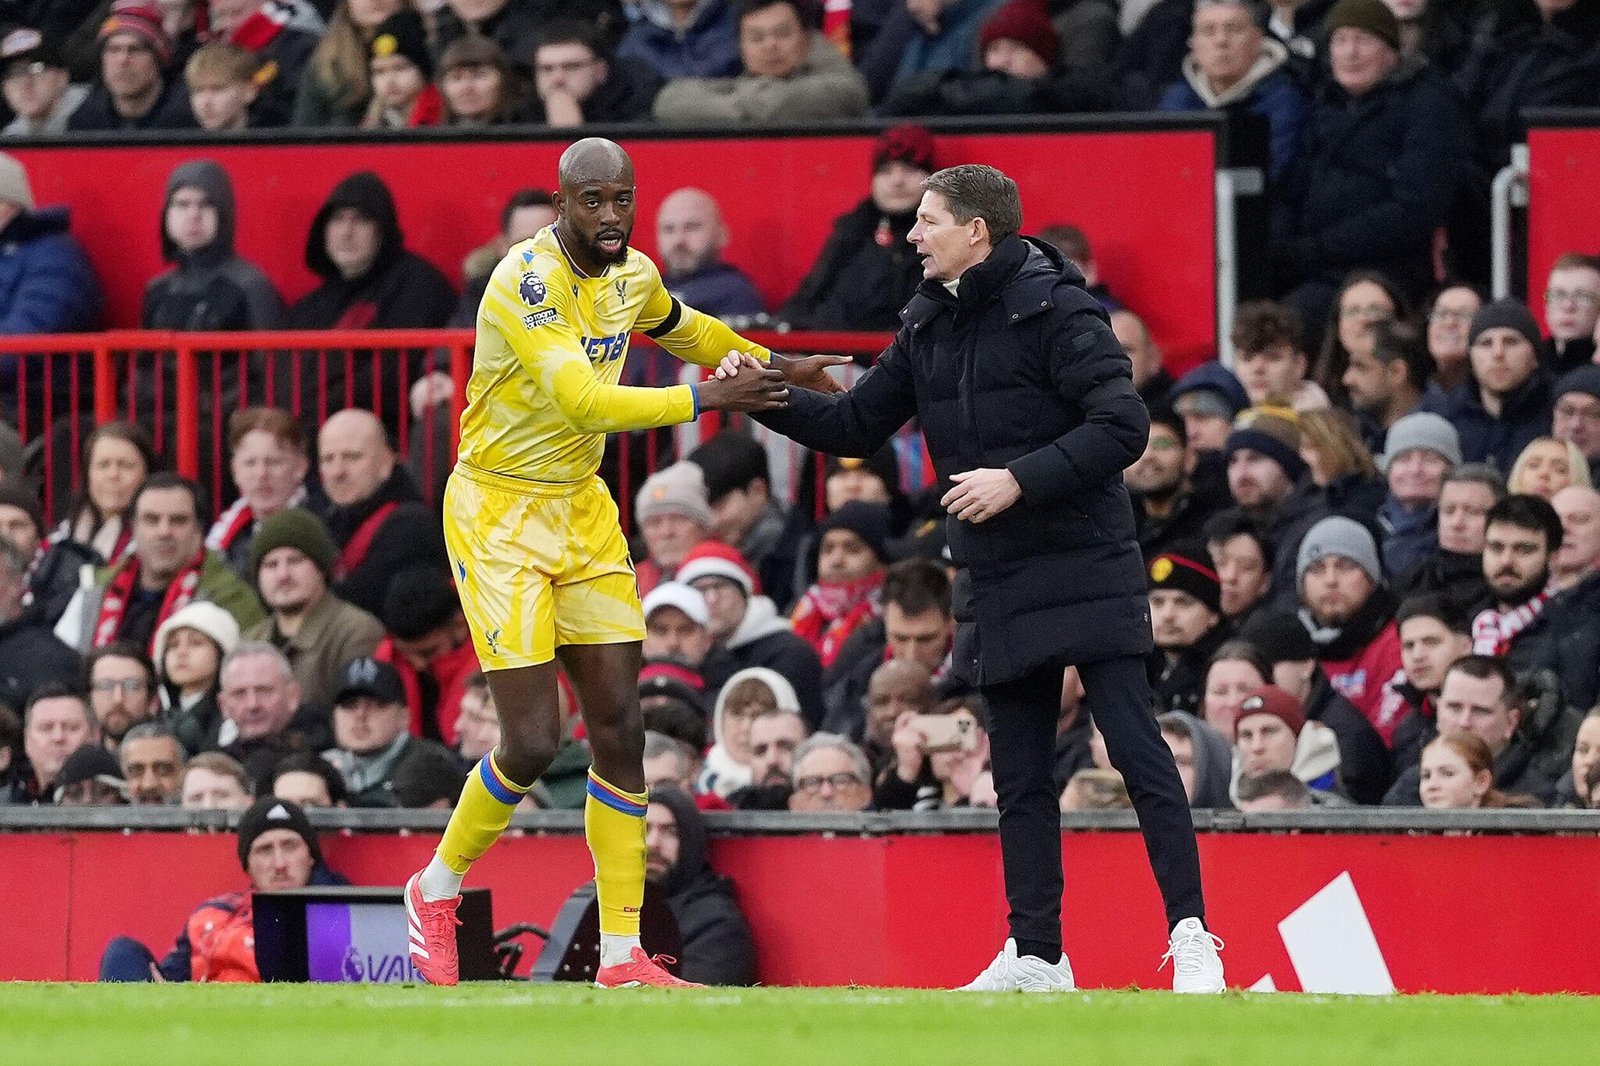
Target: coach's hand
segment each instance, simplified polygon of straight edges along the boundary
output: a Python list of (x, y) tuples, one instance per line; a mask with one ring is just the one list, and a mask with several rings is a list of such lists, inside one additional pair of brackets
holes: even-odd
[(847, 390), (827, 370), (831, 367), (850, 365), (852, 361), (849, 357), (834, 355), (786, 356), (773, 352), (772, 365), (783, 371), (787, 384), (825, 394), (839, 393)]
[(1004, 468), (984, 468), (951, 475), (954, 487), (942, 497), (941, 504), (948, 513), (962, 520), (980, 523), (1006, 510), (1021, 498), (1020, 487), (1011, 472)]
[(767, 368), (747, 355), (750, 365), (742, 367), (730, 354), (717, 369), (714, 376), (698, 385), (698, 396), (701, 409), (735, 412), (759, 412), (787, 407), (788, 390), (781, 371)]

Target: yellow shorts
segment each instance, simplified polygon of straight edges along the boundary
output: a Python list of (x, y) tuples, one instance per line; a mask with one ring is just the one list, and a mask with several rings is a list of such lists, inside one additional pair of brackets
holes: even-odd
[(538, 483), (502, 477), (457, 465), (449, 479), (444, 499), (444, 530), (451, 566), (480, 663), (485, 671), (548, 663), (560, 645), (616, 643), (643, 640), (644, 620), (636, 580), (614, 501), (599, 476), (571, 484)]

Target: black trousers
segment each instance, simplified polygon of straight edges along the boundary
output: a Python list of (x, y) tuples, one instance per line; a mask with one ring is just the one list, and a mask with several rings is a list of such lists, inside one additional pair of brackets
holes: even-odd
[[(999, 808), (999, 827), (1011, 934), (1019, 943), (1036, 945), (1052, 961), (1060, 954), (1063, 881), (1059, 802), (1053, 780), (1054, 745), (1060, 706), (1063, 665), (1037, 668), (1018, 679), (981, 688), (990, 708), (991, 761)], [(1110, 762), (1122, 774), (1139, 821), (1153, 872), (1162, 894), (1169, 926), (1187, 917), (1205, 918), (1197, 845), (1185, 792), (1169, 748), (1160, 734), (1151, 705), (1151, 694), (1142, 657), (1127, 656), (1078, 665), (1088, 705), (1103, 736)]]

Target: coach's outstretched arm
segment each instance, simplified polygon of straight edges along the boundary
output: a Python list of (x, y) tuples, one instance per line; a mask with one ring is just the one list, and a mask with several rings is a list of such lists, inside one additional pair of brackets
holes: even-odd
[(1096, 320), (1088, 329), (1077, 328), (1084, 319), (1070, 320), (1051, 343), (1049, 370), (1052, 384), (1064, 397), (1084, 410), (1085, 421), (1059, 438), (1006, 464), (1028, 502), (1045, 503), (1060, 501), (1117, 478), (1144, 453), (1150, 425), (1149, 413), (1133, 385), (1131, 362), (1109, 328)]
[[(840, 457), (869, 457), (916, 414), (916, 398), (909, 359), (897, 338), (850, 390), (826, 395), (804, 388), (790, 387), (787, 408), (760, 412), (752, 415), (758, 422), (808, 448)], [(725, 359), (721, 367), (726, 368), (731, 364)]]

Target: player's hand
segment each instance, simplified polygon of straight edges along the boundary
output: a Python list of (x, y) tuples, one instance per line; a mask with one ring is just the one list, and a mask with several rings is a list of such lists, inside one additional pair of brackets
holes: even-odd
[(789, 385), (825, 394), (839, 393), (847, 390), (827, 371), (831, 367), (850, 365), (852, 361), (849, 357), (834, 355), (817, 355), (790, 357), (773, 353), (773, 365), (781, 369)]
[(897, 718), (891, 738), (891, 746), (896, 756), (896, 774), (904, 782), (913, 783), (921, 773), (924, 759), (925, 737), (915, 723), (915, 714), (907, 710)]
[(714, 376), (698, 385), (700, 409), (736, 412), (758, 412), (779, 409), (787, 406), (788, 389), (781, 371), (764, 367), (757, 361), (752, 360), (754, 366), (735, 366), (730, 373), (724, 374), (724, 366), (719, 366)]
[(956, 484), (941, 498), (941, 504), (948, 513), (962, 520), (980, 523), (1006, 510), (1021, 498), (1021, 489), (1011, 472), (1004, 468), (982, 468), (952, 475), (951, 480)]

